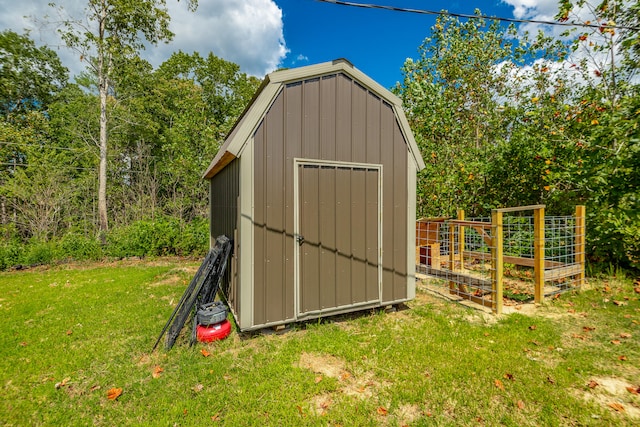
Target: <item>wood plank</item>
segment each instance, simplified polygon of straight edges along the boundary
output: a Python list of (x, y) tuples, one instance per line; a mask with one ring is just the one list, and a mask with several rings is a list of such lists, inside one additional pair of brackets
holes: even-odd
[(557, 268), (549, 270), (545, 270), (544, 275), (544, 281), (551, 281), (561, 279), (563, 278), (581, 274), (583, 270), (581, 264), (575, 264), (573, 265), (568, 265), (564, 267)]
[[(534, 267), (535, 260), (532, 258), (518, 257), (505, 255), (503, 256), (504, 262), (516, 265), (530, 267)], [(465, 251), (465, 257), (486, 260), (490, 260), (492, 254), (488, 253), (469, 251)], [(545, 269), (549, 269), (554, 268), (565, 266), (567, 264), (557, 261), (553, 261), (545, 260)]]
[(492, 210), (498, 212), (502, 213), (515, 212), (530, 210), (534, 210), (543, 209), (547, 206), (545, 205), (530, 205), (526, 206), (521, 206), (517, 207), (503, 208), (494, 209)]
[(491, 280), (479, 278), (452, 271), (433, 268), (429, 266), (421, 266), (420, 270), (423, 274), (442, 279), (450, 280), (453, 284), (464, 285), (488, 291), (491, 290)]

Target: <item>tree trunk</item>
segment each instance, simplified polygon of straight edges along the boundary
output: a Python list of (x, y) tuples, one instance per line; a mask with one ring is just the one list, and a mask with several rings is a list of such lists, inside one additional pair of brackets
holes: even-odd
[(100, 238), (105, 244), (108, 228), (107, 201), (106, 193), (107, 185), (107, 155), (108, 151), (107, 142), (107, 106), (108, 84), (108, 73), (105, 68), (106, 55), (104, 42), (105, 40), (106, 6), (103, 2), (100, 14), (99, 43), (98, 50), (98, 81), (100, 102), (99, 141), (99, 168), (98, 179), (99, 183), (98, 194), (98, 209)]
[[(108, 231), (108, 223), (107, 206), (106, 193), (107, 171), (107, 111), (107, 91), (106, 82), (103, 81), (100, 85), (100, 135), (99, 142), (100, 146), (99, 163), (99, 171), (98, 182), (99, 180), (98, 197), (99, 225), (101, 237)], [(100, 80), (105, 80), (103, 76)]]

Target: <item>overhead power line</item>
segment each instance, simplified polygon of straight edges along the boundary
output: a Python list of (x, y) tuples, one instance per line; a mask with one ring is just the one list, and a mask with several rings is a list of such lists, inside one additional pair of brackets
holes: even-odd
[(431, 15), (450, 16), (468, 19), (480, 19), (495, 20), (504, 22), (519, 23), (530, 23), (554, 26), (577, 27), (582, 27), (598, 29), (618, 29), (625, 30), (640, 31), (640, 27), (585, 23), (550, 21), (543, 20), (511, 18), (482, 15), (468, 14), (449, 12), (445, 10), (440, 11), (406, 8), (393, 6), (352, 2), (339, 0), (315, 0), (320, 2), (333, 4), (343, 6), (355, 7), (369, 9), (376, 9), (419, 14)]

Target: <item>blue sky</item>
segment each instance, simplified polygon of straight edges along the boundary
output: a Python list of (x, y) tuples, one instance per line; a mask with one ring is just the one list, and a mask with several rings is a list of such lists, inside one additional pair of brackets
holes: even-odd
[[(343, 57), (351, 61), (355, 66), (386, 87), (390, 87), (403, 78), (400, 69), (407, 57), (416, 58), (418, 54), (418, 48), (430, 32), (430, 28), (435, 24), (436, 16), (349, 7), (318, 2), (314, 0), (275, 0), (283, 12), (284, 36), (289, 53), (281, 65), (288, 67), (317, 63)], [(481, 0), (470, 1), (416, 0), (352, 0), (356, 2), (365, 2), (419, 9), (425, 9), (439, 11), (445, 9), (451, 12), (472, 14), (477, 7), (486, 15), (513, 17), (513, 7), (499, 1)]]
[[(217, 56), (240, 65), (242, 71), (261, 78), (267, 73), (282, 67), (288, 68), (345, 58), (385, 87), (391, 87), (402, 78), (400, 69), (407, 57), (417, 58), (419, 45), (430, 33), (430, 29), (435, 23), (435, 16), (348, 7), (311, 0), (200, 0), (196, 12), (189, 11), (185, 0), (165, 0), (175, 38), (169, 43), (148, 47), (141, 55), (156, 68), (178, 50), (189, 53), (198, 52), (204, 56), (212, 52)], [(86, 63), (79, 60), (79, 54), (65, 48), (56, 31), (55, 22), (70, 16), (82, 20), (87, 0), (55, 0), (63, 9), (61, 13), (47, 5), (52, 0), (0, 0), (0, 30), (11, 29), (20, 33), (27, 30), (38, 45), (46, 45), (55, 50), (74, 76), (84, 70)], [(494, 16), (552, 20), (557, 11), (558, 0), (485, 0), (463, 1), (429, 0), (351, 0), (360, 3), (371, 3), (409, 8), (470, 14), (477, 8), (484, 14)]]

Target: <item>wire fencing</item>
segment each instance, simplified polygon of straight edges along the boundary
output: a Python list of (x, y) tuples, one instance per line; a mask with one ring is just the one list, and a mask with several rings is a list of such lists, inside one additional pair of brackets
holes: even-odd
[(584, 206), (577, 206), (575, 215), (565, 216), (544, 216), (544, 205), (494, 209), (491, 217), (465, 219), (463, 211), (458, 211), (457, 218), (423, 218), (416, 222), (416, 258), (417, 272), (438, 279), (434, 283), (448, 288), (449, 293), (491, 308), (494, 312), (501, 313), (503, 304), (514, 304), (533, 300), (537, 302), (579, 286), (584, 282), (584, 239), (585, 233)]

